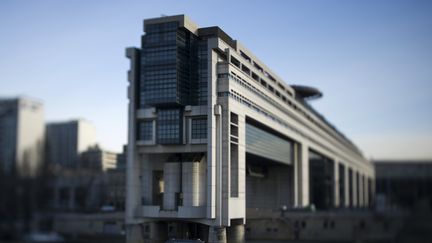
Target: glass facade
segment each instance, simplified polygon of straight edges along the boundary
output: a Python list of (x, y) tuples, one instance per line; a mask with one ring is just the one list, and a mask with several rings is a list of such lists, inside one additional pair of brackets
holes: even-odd
[(199, 85), (198, 52), (198, 37), (184, 28), (179, 28), (178, 22), (168, 22), (165, 23), (146, 25), (146, 33), (142, 39), (142, 60), (140, 90), (140, 107), (151, 106), (184, 105), (196, 105), (201, 96), (197, 89), (207, 90)]
[(206, 139), (207, 137), (207, 118), (193, 118), (191, 122), (191, 138), (194, 139)]
[(178, 144), (182, 143), (182, 113), (180, 108), (173, 109), (158, 109), (157, 128), (157, 142), (160, 144)]
[(316, 152), (309, 150), (309, 199), (311, 204), (314, 204), (317, 209), (328, 209), (333, 207), (334, 203), (334, 162), (328, 158)]
[(137, 135), (138, 140), (147, 141), (152, 141), (153, 139), (153, 121), (141, 121), (139, 122), (138, 123), (138, 137)]
[(146, 26), (146, 35), (143, 36), (142, 43), (142, 57), (141, 64), (142, 66), (140, 88), (140, 107), (164, 103), (178, 103), (177, 70), (176, 66), (177, 62), (177, 36), (178, 22), (168, 22), (170, 23), (165, 23)]
[(246, 152), (250, 153), (273, 160), (287, 164), (293, 164), (293, 143), (289, 141), (248, 123), (246, 123)]
[(207, 57), (208, 59), (207, 48), (207, 41), (205, 38), (204, 40), (200, 40), (198, 43), (198, 73), (199, 77), (198, 90), (198, 105), (207, 105), (207, 88), (208, 84), (207, 77), (207, 69), (208, 62)]

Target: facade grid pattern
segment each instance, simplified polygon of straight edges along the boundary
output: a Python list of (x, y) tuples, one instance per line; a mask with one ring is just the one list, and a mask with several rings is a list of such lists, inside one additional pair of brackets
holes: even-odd
[(162, 109), (158, 110), (157, 127), (157, 136), (159, 144), (180, 144), (182, 139), (181, 133), (182, 129), (181, 130), (182, 124), (181, 120), (182, 114), (179, 108), (173, 109)]
[(194, 118), (193, 120), (192, 118), (191, 131), (191, 138), (194, 139), (206, 139), (207, 137), (207, 118)]
[(138, 140), (146, 141), (150, 141), (153, 140), (153, 121), (149, 120), (145, 120), (147, 121), (140, 121), (138, 125)]

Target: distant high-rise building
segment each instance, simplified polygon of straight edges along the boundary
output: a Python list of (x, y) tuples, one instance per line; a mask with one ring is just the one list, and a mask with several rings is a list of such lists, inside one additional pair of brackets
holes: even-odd
[(117, 168), (117, 164), (118, 154), (116, 153), (104, 150), (97, 146), (90, 148), (81, 154), (80, 167), (100, 171), (106, 171), (110, 169), (115, 169)]
[(47, 124), (46, 139), (46, 156), (48, 163), (53, 164), (60, 165), (64, 167), (76, 167), (78, 164), (80, 154), (96, 143), (95, 133), (96, 134), (94, 126), (85, 120), (71, 120), (73, 121), (51, 123)]
[(0, 169), (4, 172), (8, 174), (16, 172), (20, 175), (27, 176), (35, 175), (43, 160), (44, 131), (45, 133), (43, 105), (41, 102), (29, 98), (19, 97), (17, 98), (0, 98)]

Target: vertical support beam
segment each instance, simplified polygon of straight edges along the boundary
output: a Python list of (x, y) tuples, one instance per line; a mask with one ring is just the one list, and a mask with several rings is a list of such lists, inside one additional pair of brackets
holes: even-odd
[(358, 188), (359, 192), (358, 195), (359, 193), (358, 203), (358, 207), (360, 207), (360, 208), (364, 206), (364, 200), (363, 202), (364, 196), (363, 179), (364, 177), (359, 171), (358, 176), (358, 184), (359, 182)]
[(217, 86), (216, 82), (217, 78), (217, 63), (218, 57), (216, 53), (211, 48), (218, 45), (216, 40), (209, 40), (207, 53), (208, 57), (207, 62), (207, 81), (208, 91), (207, 98), (208, 102), (207, 109), (207, 155), (207, 196), (206, 205), (207, 203), (206, 217), (210, 219), (215, 219), (216, 215), (216, 155), (217, 155), (216, 148), (216, 134), (216, 117), (214, 113), (214, 107), (217, 103)]
[(369, 195), (368, 180), (368, 176), (364, 175), (363, 180), (363, 187), (364, 195), (363, 193), (364, 201), (363, 199), (364, 203), (364, 207), (369, 207)]
[(309, 201), (309, 151), (308, 153), (309, 148), (306, 143), (302, 143), (299, 147), (298, 151), (296, 152), (299, 154), (298, 159), (298, 193), (298, 206), (303, 207), (304, 207), (308, 206), (310, 202)]
[(353, 208), (357, 207), (358, 205), (358, 195), (357, 178), (358, 174), (353, 167), (352, 170), (352, 202), (351, 204)]
[(299, 193), (300, 189), (299, 176), (300, 157), (299, 154), (300, 148), (300, 144), (298, 143), (294, 143), (293, 150), (294, 150), (293, 173), (293, 185), (294, 189), (293, 194), (294, 196), (293, 201), (294, 207), (299, 207), (300, 205)]
[(340, 187), (339, 172), (339, 163), (337, 159), (334, 159), (333, 166), (334, 167), (333, 172), (333, 188), (334, 200), (333, 198), (334, 203), (333, 207), (339, 207), (340, 205), (340, 198), (339, 191)]
[(129, 83), (128, 90), (128, 142), (127, 151), (126, 174), (126, 208), (125, 213), (126, 235), (126, 242), (130, 243), (133, 242), (143, 242), (143, 234), (139, 222), (136, 218), (135, 215), (140, 206), (141, 196), (141, 187), (140, 176), (141, 170), (138, 156), (137, 156), (135, 144), (136, 138), (135, 128), (136, 122), (136, 109), (137, 99), (136, 95), (137, 91), (136, 89), (140, 76), (140, 50), (136, 48), (126, 48), (126, 55), (130, 60), (131, 65), (128, 74), (128, 79)]

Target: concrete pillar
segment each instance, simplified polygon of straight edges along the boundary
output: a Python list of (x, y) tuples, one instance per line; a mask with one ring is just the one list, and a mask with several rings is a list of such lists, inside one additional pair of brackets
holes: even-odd
[(363, 178), (363, 192), (364, 192), (363, 194), (364, 207), (369, 207), (369, 197), (368, 193), (369, 195), (368, 181), (368, 177), (365, 175)]
[(200, 162), (182, 162), (182, 184), (183, 202), (183, 206), (200, 206), (200, 169)]
[(298, 207), (300, 206), (299, 201), (299, 192), (300, 188), (299, 177), (299, 163), (300, 165), (299, 158), (299, 150), (300, 152), (299, 146), (301, 146), (297, 143), (294, 143), (293, 149), (294, 153), (293, 164), (293, 181), (292, 179), (294, 189), (293, 192), (293, 197), (294, 195), (293, 202), (294, 207)]
[(226, 229), (225, 227), (211, 226), (209, 228), (209, 237), (208, 242), (211, 243), (227, 243), (226, 233)]
[(297, 183), (297, 205), (300, 207), (305, 207), (309, 205), (309, 160), (308, 149), (309, 149), (307, 145), (303, 143), (297, 147), (296, 152), (297, 156), (296, 157), (296, 166), (295, 170), (297, 171), (297, 178), (298, 176)]
[(352, 196), (353, 202), (351, 204), (354, 208), (358, 206), (358, 195), (357, 178), (358, 174), (353, 168), (352, 173), (352, 188), (353, 198)]
[(344, 179), (345, 184), (344, 189), (345, 187), (345, 204), (344, 206), (348, 208), (350, 205), (350, 197), (349, 192), (350, 194), (349, 179), (349, 168), (346, 164), (344, 167), (345, 171), (344, 175), (345, 177), (345, 181)]
[(359, 193), (358, 203), (358, 207), (362, 208), (364, 205), (364, 195), (363, 180), (364, 176), (362, 174), (358, 173), (358, 181), (359, 185), (358, 186), (359, 191), (358, 195)]
[(180, 192), (180, 179), (181, 163), (176, 163), (168, 162), (164, 164), (164, 184), (163, 205), (163, 209), (166, 210), (176, 210), (177, 205), (176, 194)]
[(334, 204), (333, 206), (335, 207), (339, 207), (340, 205), (340, 198), (339, 191), (340, 187), (339, 172), (339, 164), (338, 160), (335, 159), (333, 163), (334, 170), (333, 171), (333, 182)]

